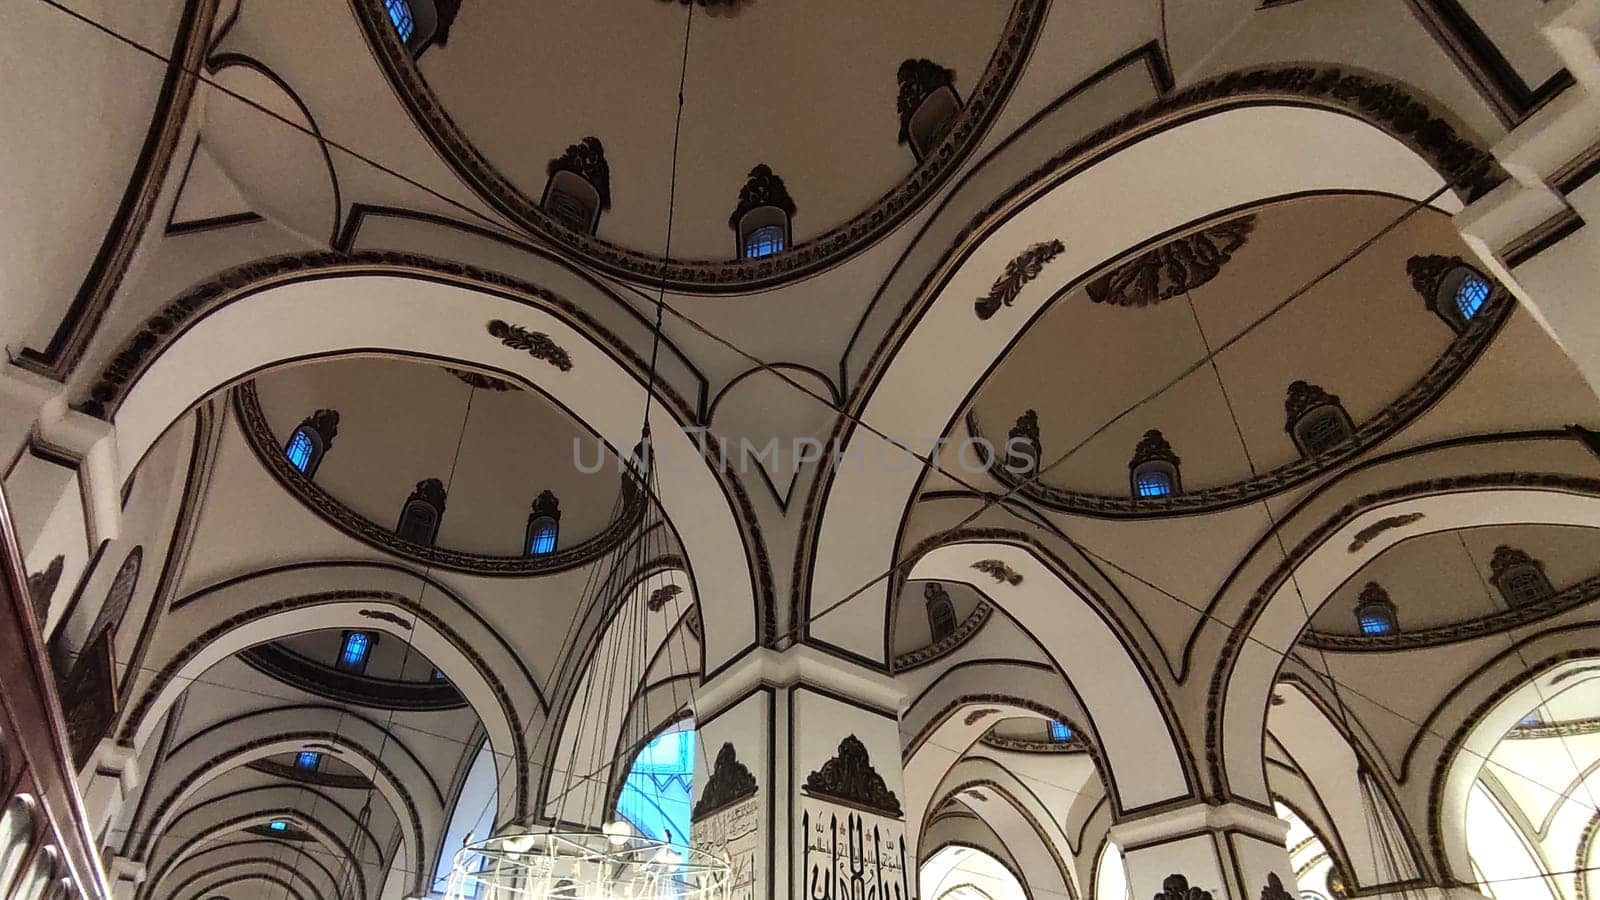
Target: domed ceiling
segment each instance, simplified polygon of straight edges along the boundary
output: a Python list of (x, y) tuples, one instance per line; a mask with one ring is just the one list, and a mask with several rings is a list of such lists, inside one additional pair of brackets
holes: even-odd
[[(379, 358), (347, 358), (272, 371), (239, 393), (249, 432), (252, 406), (268, 434), (253, 436), (259, 452), (279, 456), (294, 431), (317, 409), (339, 412), (337, 434), (311, 479), (314, 489), (382, 532), (393, 532), (407, 499), (423, 480), (438, 479), (449, 489), (435, 546), (490, 560), (522, 558), (532, 502), (544, 490), (555, 492), (560, 510), (558, 551), (595, 541), (615, 520), (622, 482), (614, 455), (595, 473), (580, 471), (578, 452), (586, 469), (597, 465), (598, 439), (542, 394), (425, 363)], [(300, 495), (307, 496), (304, 478), (287, 478), (279, 465), (273, 471)]]
[[(1371, 446), (1432, 403), (1460, 375), (1499, 321), (1497, 303), (1462, 337), (1428, 308), (1407, 274), (1407, 261), (1416, 255), (1468, 256), (1446, 216), (1427, 209), (1405, 219), (1348, 264), (1321, 278), (1339, 259), (1406, 213), (1410, 204), (1391, 197), (1338, 195), (1294, 199), (1204, 224), (1197, 240), (1176, 241), (1177, 268), (1139, 268), (1143, 254), (1124, 259), (1058, 298), (999, 364), (977, 393), (967, 422), (998, 447), (1024, 410), (1036, 409), (1045, 467), (1083, 441), (1068, 460), (1045, 471), (1030, 497), (1058, 509), (1130, 514), (1129, 462), (1144, 433), (1158, 428), (1180, 460), (1181, 492), (1166, 509), (1211, 508), (1264, 495), (1315, 473), (1286, 430), (1286, 399), (1291, 383), (1304, 380), (1338, 397), (1359, 433), (1351, 450)], [(1309, 284), (1313, 285), (1253, 330), (1249, 326)], [(1115, 418), (1151, 394), (1156, 395), (1129, 414)]]
[[(906, 0), (865, 3), (837, 0), (747, 2), (712, 12), (694, 5), (692, 27), (685, 29), (690, 6), (657, 0), (567, 0), (469, 5), (453, 23), (447, 45), (431, 47), (413, 64), (390, 34), (380, 33), (381, 2), (363, 0), (359, 11), (398, 89), (444, 153), (480, 191), (521, 223), (588, 252), (593, 263), (645, 277), (665, 248), (679, 79), (688, 46), (671, 255), (674, 259), (733, 260), (737, 254), (729, 219), (752, 167), (765, 163), (781, 178), (795, 203), (793, 244), (803, 243), (871, 211), (842, 254), (858, 249), (920, 203), (958, 160), (951, 147), (920, 167), (900, 135), (897, 71), (905, 59), (928, 59), (954, 72), (954, 86), (980, 125), (995, 111), (994, 99), (1015, 79), (1041, 16), (1037, 1), (927, 5)], [(600, 218), (597, 243), (550, 227), (524, 208), (539, 203), (547, 178), (547, 163), (591, 134), (601, 141), (609, 168), (610, 208)], [(680, 283), (742, 281), (743, 277), (678, 271)], [(638, 261), (614, 255), (606, 247), (638, 252)], [(981, 128), (956, 141), (969, 151)], [(902, 187), (893, 211), (879, 204)]]
[[(1600, 575), (1600, 528), (1540, 525), (1521, 525), (1453, 530), (1413, 537), (1388, 549), (1351, 576), (1312, 617), (1312, 630), (1319, 635), (1359, 635), (1355, 612), (1361, 593), (1370, 582), (1380, 585), (1396, 608), (1396, 618), (1402, 634), (1442, 628), (1498, 614), (1508, 609), (1507, 601), (1494, 585), (1496, 549), (1502, 546), (1522, 551), (1539, 563), (1554, 592), (1564, 592)], [(1599, 584), (1586, 593), (1591, 596), (1600, 592)]]

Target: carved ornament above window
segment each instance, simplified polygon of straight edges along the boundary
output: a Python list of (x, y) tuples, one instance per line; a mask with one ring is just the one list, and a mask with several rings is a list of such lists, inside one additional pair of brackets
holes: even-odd
[(757, 208), (769, 206), (777, 208), (791, 218), (796, 212), (796, 207), (781, 178), (765, 164), (759, 164), (750, 171), (747, 181), (740, 191), (738, 204), (729, 219), (729, 226), (737, 231), (745, 214)]
[(808, 776), (804, 784), (804, 791), (809, 795), (842, 802), (897, 818), (903, 817), (903, 809), (897, 796), (887, 788), (885, 780), (872, 766), (865, 745), (853, 734), (845, 737), (840, 743), (837, 754)]
[(1217, 277), (1236, 252), (1244, 246), (1255, 225), (1255, 214), (1250, 214), (1214, 224), (1155, 248), (1115, 268), (1089, 283), (1086, 289), (1093, 302), (1132, 307), (1153, 305), (1202, 286)]
[(913, 115), (929, 95), (942, 88), (953, 87), (955, 72), (926, 59), (906, 59), (900, 66), (897, 73), (898, 86), (897, 108), (900, 124), (898, 142), (905, 143), (909, 137), (908, 129)]
[(547, 168), (547, 176), (552, 176), (561, 171), (567, 171), (576, 174), (591, 184), (598, 193), (601, 210), (609, 210), (611, 203), (609, 188), (609, 168), (601, 141), (592, 135), (575, 144), (569, 145), (561, 156), (549, 161)]

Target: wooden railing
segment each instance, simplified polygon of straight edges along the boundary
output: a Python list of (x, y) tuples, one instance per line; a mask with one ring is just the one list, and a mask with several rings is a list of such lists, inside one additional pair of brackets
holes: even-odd
[[(56, 878), (69, 878), (78, 897), (111, 900), (111, 894), (78, 786), (56, 685), (30, 597), (14, 525), (4, 490), (0, 488), (0, 605), (0, 743), (4, 748), (4, 768), (0, 782), (9, 791), (1, 800), (9, 804), (19, 793), (31, 796), (37, 821), (32, 855), (37, 856), (53, 845), (57, 861)], [(30, 860), (23, 873), (32, 870)]]

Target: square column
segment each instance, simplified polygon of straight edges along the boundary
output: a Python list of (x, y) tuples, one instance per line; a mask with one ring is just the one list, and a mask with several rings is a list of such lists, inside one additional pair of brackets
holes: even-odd
[(1135, 899), (1153, 898), (1164, 900), (1242, 900), (1289, 900), (1297, 895), (1294, 870), (1285, 843), (1289, 825), (1274, 814), (1236, 803), (1216, 806), (1196, 804), (1114, 825), (1109, 835), (1121, 847), (1131, 893)]
[(704, 759), (712, 760), (709, 777), (695, 779), (692, 843), (698, 848), (728, 855), (734, 866), (733, 900), (909, 900), (916, 895), (916, 860), (906, 854), (898, 710), (904, 698), (888, 677), (802, 646), (783, 652), (754, 651), (708, 685), (697, 699), (697, 726)]

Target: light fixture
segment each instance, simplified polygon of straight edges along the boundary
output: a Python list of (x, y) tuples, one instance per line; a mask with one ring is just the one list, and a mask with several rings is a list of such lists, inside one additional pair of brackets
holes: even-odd
[[(641, 682), (653, 659), (646, 616), (657, 613), (644, 601), (670, 581), (671, 573), (661, 571), (660, 560), (671, 558), (670, 529), (658, 501), (651, 424), (666, 288), (658, 289), (639, 440), (620, 472), (623, 488), (617, 511), (642, 500), (643, 513), (628, 535), (595, 564), (599, 577), (589, 579), (577, 606), (597, 637), (595, 654), (587, 667), (593, 680), (575, 685), (566, 725), (576, 736), (556, 770), (565, 774), (565, 785), (548, 808), (550, 826), (528, 823), (512, 826), (485, 840), (469, 841), (456, 855), (446, 895), (449, 900), (490, 897), (500, 900), (726, 900), (734, 875), (725, 847), (694, 846), (684, 834), (655, 839), (621, 818), (615, 807), (599, 809), (597, 796), (650, 741), (630, 707), (607, 689), (594, 690), (595, 680), (623, 686)], [(692, 4), (687, 11), (677, 117), (681, 127), (690, 28), (694, 15)], [(670, 259), (673, 209), (668, 202), (665, 255)], [(672, 168), (675, 178), (678, 150), (678, 128), (673, 129)], [(536, 543), (530, 522), (530, 554), (554, 549)], [(620, 748), (609, 760), (600, 747)], [(692, 680), (689, 701), (679, 712), (693, 710)], [(613, 729), (620, 714), (621, 740)], [(576, 639), (570, 646), (581, 649), (587, 642)], [(688, 629), (674, 629), (681, 641)]]

